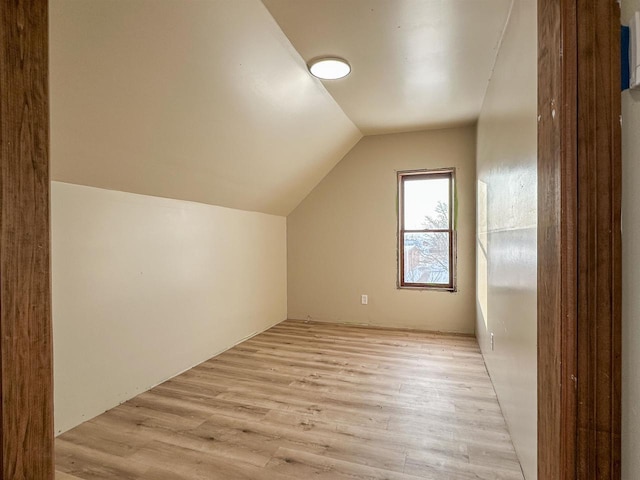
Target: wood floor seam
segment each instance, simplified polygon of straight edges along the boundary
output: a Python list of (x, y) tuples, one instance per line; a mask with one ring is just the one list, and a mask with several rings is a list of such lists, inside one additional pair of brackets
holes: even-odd
[(322, 480), (523, 480), (522, 472), (477, 343), (472, 337), (412, 331), (287, 320), (60, 436), (56, 442), (56, 479), (61, 480), (121, 479), (126, 480), (285, 480), (311, 478)]

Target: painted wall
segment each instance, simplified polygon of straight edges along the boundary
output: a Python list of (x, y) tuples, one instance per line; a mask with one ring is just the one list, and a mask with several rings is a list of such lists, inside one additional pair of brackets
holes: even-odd
[[(536, 2), (532, 0), (515, 0), (498, 55), (478, 124), (477, 159), (477, 318), (476, 333), (527, 480), (537, 478), (537, 424), (537, 307), (537, 118), (537, 43)], [(494, 333), (495, 349), (491, 349), (491, 333)]]
[(286, 220), (281, 217), (226, 208), (54, 182), (52, 186), (52, 241), (55, 403), (56, 432), (60, 433), (128, 399), (162, 381), (209, 358), (247, 337), (286, 319)]
[[(638, 207), (640, 200), (640, 140), (640, 90), (622, 92), (622, 167), (623, 171), (622, 226), (623, 301), (622, 310), (623, 319), (622, 382), (622, 480), (634, 480), (640, 478), (640, 458), (637, 454), (640, 450), (640, 377), (637, 373), (640, 369), (640, 214)], [(633, 13), (640, 10), (640, 0), (622, 0), (622, 23), (627, 24)]]
[(52, 180), (280, 215), (287, 215), (362, 137), (361, 133), (319, 81), (308, 73), (306, 62), (296, 51), (260, 0), (50, 0), (50, 59)]
[[(475, 126), (461, 128), (364, 137), (287, 218), (288, 264), (288, 314), (290, 318), (415, 328), (455, 332), (473, 333), (475, 312), (475, 190)], [(459, 207), (458, 238), (458, 292), (401, 290), (397, 288), (397, 170), (456, 167)], [(369, 294), (369, 305), (360, 305), (360, 294)]]

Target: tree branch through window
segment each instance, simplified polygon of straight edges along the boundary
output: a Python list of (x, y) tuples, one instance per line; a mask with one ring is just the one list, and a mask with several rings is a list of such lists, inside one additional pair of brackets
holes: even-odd
[(454, 182), (454, 169), (447, 170), (399, 172), (398, 176), (399, 194), (399, 283), (399, 287), (430, 288), (449, 290), (455, 290), (455, 233), (453, 228)]

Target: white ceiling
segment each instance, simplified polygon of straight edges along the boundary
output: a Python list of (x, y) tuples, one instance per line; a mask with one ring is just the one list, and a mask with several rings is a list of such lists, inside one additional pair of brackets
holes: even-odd
[(322, 55), (336, 55), (348, 59), (353, 72), (345, 79), (322, 82), (349, 117), (365, 135), (433, 128), (476, 121), (478, 116), (512, 0), (262, 0), (305, 62)]
[[(172, 0), (50, 0), (50, 68), (52, 176), (54, 180), (151, 195), (181, 199), (281, 215), (287, 215), (365, 134), (415, 130), (469, 122), (477, 118), (511, 0), (263, 0)], [(325, 53), (345, 56), (354, 68), (349, 78), (322, 83), (307, 72), (306, 60)]]
[(54, 180), (144, 194), (181, 199), (282, 215), (288, 214), (362, 136), (318, 80), (310, 77), (305, 64), (259, 0), (51, 0), (50, 5), (50, 64), (52, 176)]

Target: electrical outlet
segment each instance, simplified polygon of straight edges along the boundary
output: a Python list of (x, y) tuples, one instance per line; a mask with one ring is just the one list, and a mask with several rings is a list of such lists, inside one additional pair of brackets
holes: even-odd
[(493, 332), (490, 334), (491, 350), (494, 351), (495, 347), (494, 333)]
[(361, 296), (361, 304), (363, 305), (367, 305), (368, 303), (368, 295), (364, 294), (362, 295)]

